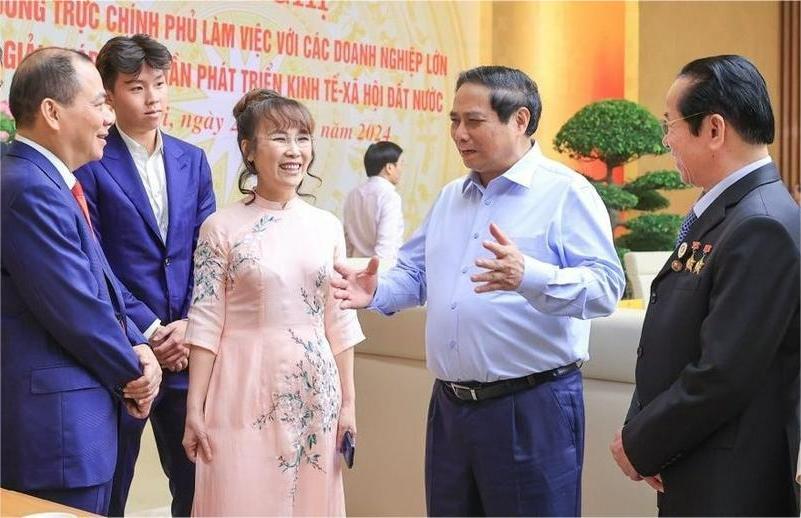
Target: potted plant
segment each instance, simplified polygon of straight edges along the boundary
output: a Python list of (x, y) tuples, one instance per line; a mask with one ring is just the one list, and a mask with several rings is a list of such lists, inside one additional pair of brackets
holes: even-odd
[[(655, 214), (651, 212), (668, 207), (669, 201), (658, 191), (688, 188), (676, 170), (662, 170), (649, 172), (628, 183), (617, 185), (613, 182), (613, 172), (615, 168), (645, 155), (661, 155), (668, 151), (662, 144), (662, 131), (659, 121), (643, 107), (635, 102), (619, 99), (612, 99), (592, 103), (581, 109), (562, 126), (554, 140), (556, 150), (573, 158), (586, 161), (600, 160), (606, 167), (605, 177), (599, 181), (589, 178), (609, 211), (613, 229), (624, 228), (628, 231), (618, 236), (615, 241), (621, 259), (629, 251), (671, 250), (683, 217), (673, 214)], [(646, 212), (624, 222), (620, 221), (619, 212), (630, 209)]]

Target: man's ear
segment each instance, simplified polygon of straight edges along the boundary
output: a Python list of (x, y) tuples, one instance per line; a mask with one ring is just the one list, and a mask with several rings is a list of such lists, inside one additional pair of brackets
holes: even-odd
[(524, 133), (528, 127), (529, 123), (531, 119), (531, 114), (528, 108), (524, 107), (520, 107), (515, 114), (515, 123)]
[(115, 104), (114, 95), (112, 91), (110, 90), (106, 90), (106, 103), (113, 109), (115, 109)]
[(707, 118), (709, 127), (708, 129), (710, 136), (710, 148), (714, 150), (721, 148), (725, 141), (727, 129), (728, 130), (725, 119), (720, 114), (712, 114)]
[(40, 114), (45, 124), (53, 130), (56, 131), (60, 128), (61, 117), (63, 117), (62, 108), (58, 102), (51, 98), (44, 98), (39, 107)]

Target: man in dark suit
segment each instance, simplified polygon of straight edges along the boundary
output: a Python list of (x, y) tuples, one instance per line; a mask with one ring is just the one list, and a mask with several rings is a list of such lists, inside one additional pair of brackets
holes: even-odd
[(660, 515), (707, 515), (798, 516), (797, 491), (793, 480), (799, 441), (798, 404), (799, 384), (799, 209), (782, 183), (766, 147), (774, 139), (774, 120), (764, 80), (754, 65), (741, 56), (718, 56), (695, 60), (684, 67), (667, 94), (664, 144), (670, 148), (684, 180), (704, 189), (685, 220), (674, 252), (654, 281), (637, 354), (636, 389), (625, 424), (610, 447), (617, 464), (633, 481), (643, 478), (657, 490)]
[(122, 291), (92, 232), (81, 186), (70, 171), (101, 156), (108, 128), (113, 121), (99, 75), (87, 56), (67, 49), (45, 48), (26, 56), (15, 73), (9, 92), (10, 108), (16, 120), (18, 133), (2, 160), (2, 412), (2, 487), (20, 491), (99, 514), (107, 512), (116, 455), (119, 399), (133, 416), (146, 417), (162, 379), (158, 363), (136, 326), (126, 317)]
[[(172, 513), (177, 516), (190, 515), (194, 492), (194, 465), (187, 457), (182, 446), (186, 412), (188, 348), (184, 345), (185, 320), (191, 300), (193, 255), (200, 224), (216, 209), (210, 168), (203, 151), (197, 147), (168, 135), (159, 129), (167, 109), (167, 75), (173, 58), (165, 46), (145, 35), (112, 37), (99, 51), (96, 64), (116, 116), (116, 125), (111, 127), (102, 159), (88, 164), (75, 173), (84, 186), (94, 227), (111, 267), (133, 296), (126, 308), (128, 315), (149, 340), (155, 354), (165, 371), (162, 389), (153, 406), (151, 421), (163, 469), (169, 480), (173, 498)], [(121, 422), (118, 460), (110, 507), (111, 514), (123, 515), (146, 420), (125, 417)]]

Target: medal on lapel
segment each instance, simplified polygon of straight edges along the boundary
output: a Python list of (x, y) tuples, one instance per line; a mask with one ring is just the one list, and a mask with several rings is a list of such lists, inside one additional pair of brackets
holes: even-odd
[(692, 272), (695, 264), (697, 260), (695, 258), (696, 251), (700, 249), (701, 243), (695, 240), (692, 244), (692, 251), (690, 252), (690, 256), (687, 261), (685, 267), (688, 272)]
[(675, 272), (681, 272), (684, 266), (682, 262), (680, 260), (676, 259), (671, 262), (671, 269)]
[(705, 244), (702, 250), (702, 254), (701, 258), (697, 261), (693, 270), (693, 273), (697, 275), (700, 273), (705, 264), (705, 260), (712, 249), (712, 244)]
[(678, 249), (677, 253), (677, 257), (678, 259), (682, 259), (686, 253), (687, 251), (688, 246), (687, 242), (682, 242)]
[(694, 274), (698, 275), (705, 264), (704, 261), (705, 256), (702, 256), (699, 260), (695, 265), (693, 272)]

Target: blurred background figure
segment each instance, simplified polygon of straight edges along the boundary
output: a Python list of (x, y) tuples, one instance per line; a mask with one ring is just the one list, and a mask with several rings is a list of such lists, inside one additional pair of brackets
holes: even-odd
[(363, 159), (368, 180), (349, 193), (344, 204), (343, 217), (348, 257), (370, 257), (377, 256), (385, 267), (394, 266), (399, 249), (403, 242), (404, 223), (401, 198), (396, 189), (401, 177), (402, 170), (401, 147), (390, 141), (381, 141), (369, 146)]

